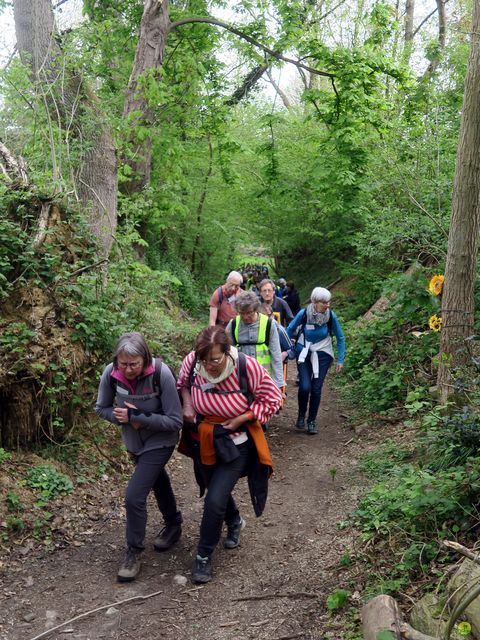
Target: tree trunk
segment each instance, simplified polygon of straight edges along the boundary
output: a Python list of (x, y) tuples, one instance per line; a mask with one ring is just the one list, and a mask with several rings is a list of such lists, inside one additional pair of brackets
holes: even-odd
[[(445, 50), (446, 38), (447, 21), (445, 7), (445, 0), (436, 0), (438, 16), (438, 51), (434, 56), (423, 75), (421, 79), (422, 81), (429, 80), (431, 76), (435, 73), (440, 63), (444, 50)], [(474, 0), (474, 12), (475, 10), (475, 5), (478, 0)]]
[(127, 161), (133, 172), (132, 179), (124, 183), (123, 188), (124, 192), (128, 194), (140, 191), (149, 184), (151, 172), (152, 157), (151, 140), (151, 135), (138, 135), (139, 129), (153, 125), (153, 114), (149, 104), (145, 89), (141, 85), (141, 81), (146, 78), (146, 74), (150, 71), (155, 80), (160, 78), (160, 70), (164, 56), (170, 24), (168, 9), (168, 0), (145, 0), (143, 16), (141, 21), (139, 38), (133, 66), (126, 93), (123, 113), (130, 125), (131, 129), (130, 141), (131, 145), (131, 158)]
[(474, 292), (480, 223), (480, 123), (480, 0), (474, 0), (471, 49), (465, 82), (464, 100), (459, 141), (458, 145), (446, 266), (444, 288), (442, 299), (442, 324), (439, 367), (437, 380), (441, 398), (444, 402), (451, 391), (452, 371), (467, 362), (468, 356), (465, 339), (473, 334), (474, 322)]
[(411, 56), (413, 45), (413, 40), (414, 28), (413, 30), (414, 16), (415, 0), (406, 0), (405, 10), (404, 33), (404, 45), (403, 58), (405, 63), (408, 64)]
[(43, 94), (48, 109), (68, 137), (68, 131), (71, 127), (78, 141), (86, 140), (86, 149), (82, 154), (79, 168), (75, 174), (75, 183), (77, 196), (87, 212), (90, 227), (102, 246), (104, 255), (109, 254), (116, 228), (117, 216), (117, 172), (114, 142), (108, 125), (100, 112), (96, 99), (87, 88), (81, 76), (64, 66), (62, 52), (57, 40), (53, 11), (50, 0), (13, 0), (17, 46), (23, 62), (31, 66), (34, 78)]

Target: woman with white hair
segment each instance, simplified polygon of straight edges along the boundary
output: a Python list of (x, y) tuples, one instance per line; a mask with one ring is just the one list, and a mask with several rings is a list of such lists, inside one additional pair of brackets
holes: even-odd
[(308, 434), (313, 435), (317, 433), (316, 420), (321, 398), (321, 392), (324, 380), (334, 359), (332, 336), (336, 337), (338, 356), (336, 368), (337, 373), (342, 370), (345, 356), (345, 338), (341, 327), (336, 315), (330, 308), (331, 294), (329, 290), (321, 287), (315, 287), (311, 294), (311, 302), (306, 308), (299, 311), (287, 328), (287, 332), (291, 338), (296, 337), (295, 349), (297, 356), (298, 370), (299, 376), (297, 429), (304, 430), (306, 420)]

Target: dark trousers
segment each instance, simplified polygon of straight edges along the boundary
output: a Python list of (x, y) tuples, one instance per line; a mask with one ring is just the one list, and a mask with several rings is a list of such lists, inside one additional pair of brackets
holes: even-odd
[(304, 363), (298, 363), (299, 384), (298, 395), (298, 411), (300, 416), (306, 416), (308, 406), (308, 421), (314, 422), (316, 419), (321, 399), (321, 394), (323, 383), (333, 359), (330, 355), (322, 351), (317, 352), (319, 367), (318, 378), (313, 377), (312, 366), (309, 353)]
[(239, 457), (231, 462), (227, 463), (219, 461), (214, 465), (201, 465), (202, 473), (207, 487), (207, 491), (204, 502), (204, 508), (200, 530), (200, 538), (197, 550), (198, 555), (204, 557), (211, 556), (220, 539), (224, 520), (229, 525), (238, 523), (240, 519), (239, 510), (231, 493), (240, 477), (246, 474), (253, 445), (250, 440), (237, 446)]
[(174, 451), (174, 446), (170, 446), (152, 450), (135, 457), (135, 469), (126, 489), (125, 500), (126, 515), (127, 519), (126, 526), (126, 539), (128, 547), (143, 551), (147, 519), (146, 501), (151, 490), (153, 490), (158, 506), (166, 525), (175, 524), (181, 524), (182, 520), (181, 514), (177, 509), (176, 500), (171, 485), (170, 479), (165, 469), (166, 464)]

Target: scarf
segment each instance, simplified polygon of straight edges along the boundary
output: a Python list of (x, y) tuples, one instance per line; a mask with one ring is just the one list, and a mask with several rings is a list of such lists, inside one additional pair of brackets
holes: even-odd
[[(313, 344), (304, 338), (305, 342), (301, 351), (298, 357), (298, 363), (303, 363), (310, 351), (310, 361), (311, 361), (313, 377), (318, 379), (319, 373), (318, 351), (325, 351), (333, 356), (331, 352), (331, 337), (328, 335), (325, 339), (318, 343)], [(330, 310), (328, 309), (324, 313), (316, 311), (313, 302), (307, 306), (306, 313), (307, 324), (315, 324), (313, 325), (321, 326), (327, 323), (330, 317)], [(330, 348), (324, 348), (328, 346)]]
[(316, 312), (314, 303), (310, 303), (307, 307), (306, 312), (307, 323), (309, 324), (322, 325), (327, 323), (330, 317), (330, 309), (327, 309), (326, 312)]
[(231, 345), (229, 353), (228, 351), (225, 356), (226, 360), (226, 364), (222, 372), (216, 377), (214, 377), (206, 371), (200, 359), (196, 364), (195, 369), (196, 373), (209, 382), (213, 384), (217, 384), (228, 378), (236, 368), (238, 357), (238, 350)]

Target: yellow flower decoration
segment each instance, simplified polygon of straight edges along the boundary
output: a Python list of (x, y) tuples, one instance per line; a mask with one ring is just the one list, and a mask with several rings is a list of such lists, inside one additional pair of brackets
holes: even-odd
[(434, 275), (431, 279), (429, 283), (429, 292), (434, 295), (437, 296), (441, 295), (442, 291), (443, 291), (444, 277), (443, 275)]
[(457, 630), (460, 636), (466, 637), (470, 636), (472, 629), (472, 628), (469, 622), (465, 621), (458, 623)]
[(435, 314), (430, 317), (428, 322), (430, 329), (431, 329), (436, 332), (440, 331), (442, 324), (442, 319), (436, 314)]

